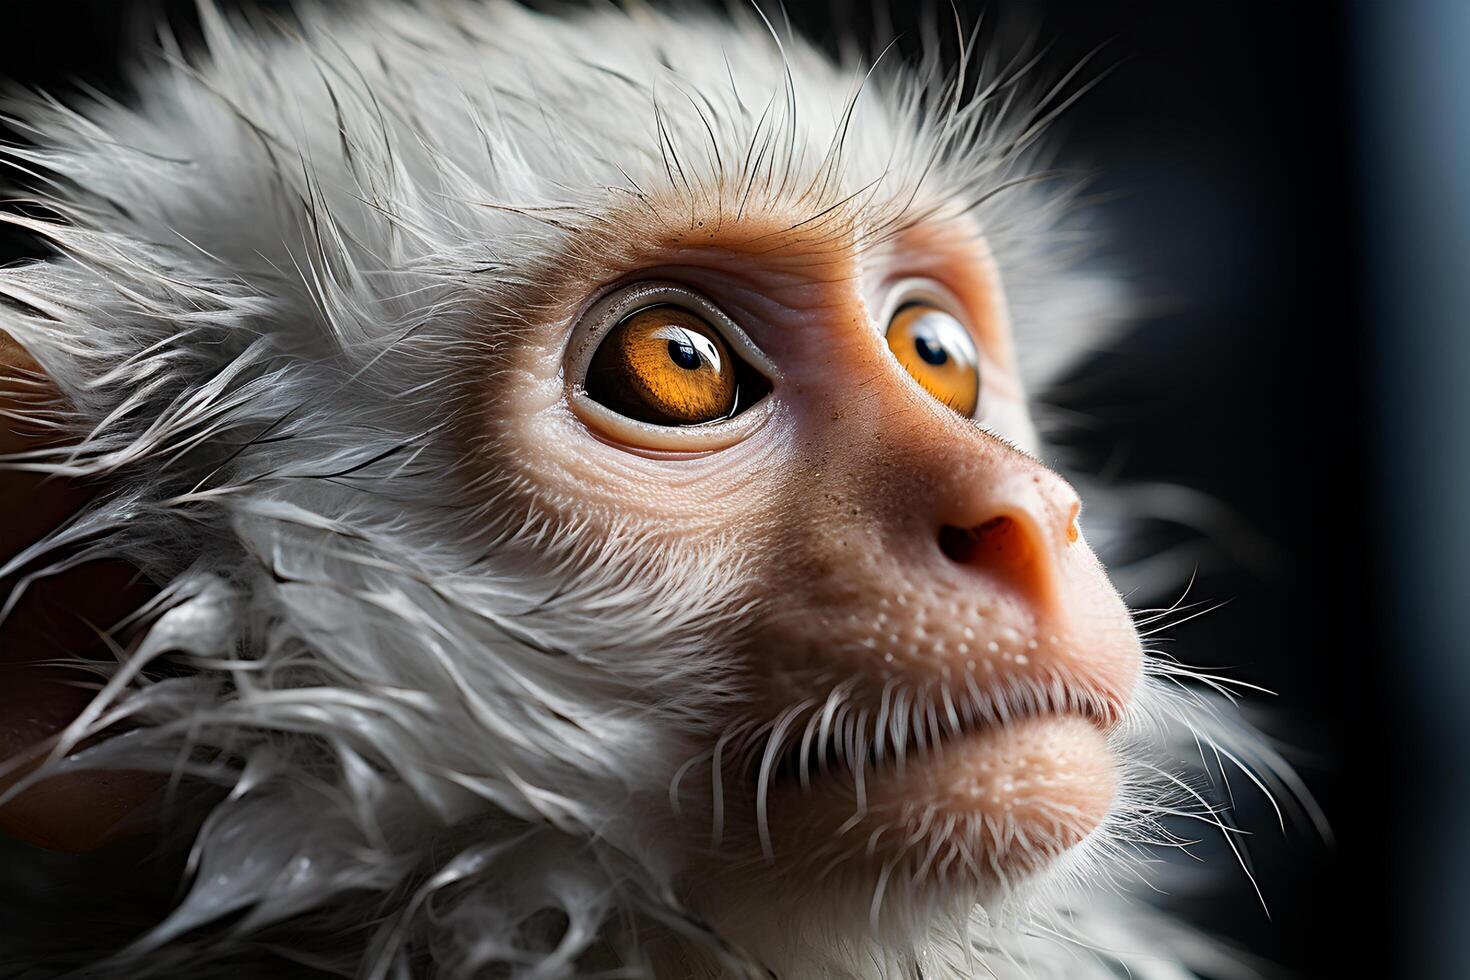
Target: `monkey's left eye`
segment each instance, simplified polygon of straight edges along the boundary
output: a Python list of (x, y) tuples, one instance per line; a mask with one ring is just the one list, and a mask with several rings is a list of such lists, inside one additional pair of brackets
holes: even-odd
[(943, 309), (925, 302), (911, 302), (903, 305), (893, 315), (886, 333), (887, 345), (905, 369), (933, 396), (963, 416), (972, 416), (978, 406), (980, 390), (979, 356), (970, 333), (960, 321)]
[(663, 303), (635, 311), (618, 322), (600, 342), (588, 365), (584, 386), (588, 398), (630, 419), (662, 426), (690, 426), (722, 420), (740, 414), (769, 389), (754, 371), (736, 356), (717, 330), (697, 314), (673, 304)]

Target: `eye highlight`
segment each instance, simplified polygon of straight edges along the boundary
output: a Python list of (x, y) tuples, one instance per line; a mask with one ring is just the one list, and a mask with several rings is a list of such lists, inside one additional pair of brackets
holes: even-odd
[(631, 313), (615, 325), (600, 342), (589, 364), (584, 384), (587, 395), (596, 402), (628, 418), (661, 426), (692, 426), (736, 416), (760, 394), (750, 377), (753, 373), (732, 351), (719, 332), (698, 314), (672, 304), (660, 304)]
[(978, 407), (980, 388), (979, 356), (970, 332), (957, 318), (940, 307), (924, 302), (912, 302), (899, 307), (890, 321), (886, 334), (887, 344), (902, 365), (926, 391), (961, 415), (972, 417)]

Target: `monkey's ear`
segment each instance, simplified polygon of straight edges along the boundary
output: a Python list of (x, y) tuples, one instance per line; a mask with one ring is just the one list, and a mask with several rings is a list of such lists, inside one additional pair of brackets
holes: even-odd
[[(91, 562), (32, 584), (0, 626), (0, 773), (0, 795), (35, 765), (22, 764), (12, 773), (7, 763), (21, 759), (74, 718), (91, 699), (91, 690), (77, 684), (78, 673), (37, 663), (104, 652), (97, 629), (120, 619), (148, 598), (135, 570), (118, 563)], [(5, 460), (57, 442), (43, 422), (47, 407), (58, 404), (61, 396), (34, 359), (8, 335), (0, 330), (0, 523), (0, 566), (64, 522), (90, 499), (96, 488), (19, 469)], [(155, 792), (156, 779), (138, 773), (76, 772), (46, 778), (0, 806), (0, 831), (46, 848), (89, 851), (114, 837), (123, 819)], [(0, 579), (0, 604), (12, 593), (23, 570)]]
[(87, 502), (92, 493), (78, 484), (45, 480), (45, 474), (25, 471), (6, 464), (6, 457), (54, 445), (58, 441), (43, 423), (48, 408), (61, 403), (61, 395), (32, 356), (9, 335), (0, 329), (0, 513), (6, 516), (0, 523), (0, 565), (51, 531)]

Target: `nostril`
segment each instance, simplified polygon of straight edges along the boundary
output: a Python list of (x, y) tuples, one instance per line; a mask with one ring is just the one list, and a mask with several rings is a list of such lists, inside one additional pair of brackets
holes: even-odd
[(1012, 517), (1001, 515), (970, 528), (945, 525), (939, 531), (939, 548), (949, 559), (959, 564), (991, 574), (1013, 588), (1033, 597), (1041, 584), (1035, 545), (1025, 527)]
[(997, 563), (1011, 565), (1031, 560), (1031, 545), (1024, 532), (1012, 517), (998, 516), (969, 529), (946, 524), (940, 529), (939, 540), (941, 549), (947, 557), (958, 563), (968, 565), (992, 565)]
[(939, 544), (942, 552), (951, 560), (960, 564), (968, 564), (974, 545), (974, 537), (970, 531), (951, 525), (943, 525), (939, 533)]

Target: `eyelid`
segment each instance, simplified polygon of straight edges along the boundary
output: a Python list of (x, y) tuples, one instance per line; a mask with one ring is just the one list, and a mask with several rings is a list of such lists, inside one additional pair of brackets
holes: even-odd
[(936, 280), (920, 277), (905, 277), (892, 282), (885, 290), (880, 308), (881, 312), (876, 324), (881, 334), (885, 333), (895, 314), (904, 306), (916, 303), (928, 303), (952, 315), (969, 331), (977, 349), (984, 355), (984, 346), (976, 333), (968, 308), (952, 291)]
[(769, 418), (774, 400), (767, 394), (737, 416), (692, 426), (666, 426), (632, 419), (594, 401), (585, 390), (586, 372), (599, 345), (610, 331), (630, 315), (648, 307), (666, 304), (682, 307), (702, 317), (730, 345), (732, 352), (765, 378), (773, 390), (783, 377), (777, 368), (738, 325), (713, 302), (695, 290), (670, 281), (650, 280), (615, 289), (592, 304), (574, 327), (564, 358), (564, 379), (571, 409), (605, 441), (611, 440), (630, 449), (696, 453), (722, 449), (744, 439)]
[(618, 323), (639, 310), (662, 304), (670, 304), (688, 309), (706, 319), (739, 356), (774, 385), (783, 379), (774, 363), (724, 311), (697, 291), (672, 282), (655, 280), (642, 282), (614, 290), (593, 304), (575, 327), (567, 348), (566, 371), (573, 387), (579, 388), (599, 343)]

